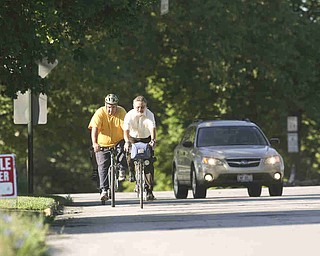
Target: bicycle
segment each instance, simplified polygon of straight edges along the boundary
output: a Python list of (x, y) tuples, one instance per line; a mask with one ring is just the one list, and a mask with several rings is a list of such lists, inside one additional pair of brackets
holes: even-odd
[[(114, 207), (115, 207), (115, 192), (118, 190), (119, 186), (118, 174), (117, 157), (116, 159), (117, 152), (117, 148), (115, 147), (113, 147), (109, 149), (108, 150), (110, 154), (110, 165), (108, 169), (108, 180), (109, 188), (107, 192), (107, 196), (111, 199), (111, 206)], [(106, 200), (101, 200), (101, 204), (104, 205)]]
[(146, 166), (150, 164), (151, 151), (150, 146), (148, 143), (138, 142), (132, 144), (131, 153), (131, 158), (134, 162), (135, 167), (136, 187), (137, 197), (140, 198), (140, 206), (143, 210), (144, 198), (146, 199), (146, 195), (147, 193), (146, 188), (145, 175), (144, 171)]

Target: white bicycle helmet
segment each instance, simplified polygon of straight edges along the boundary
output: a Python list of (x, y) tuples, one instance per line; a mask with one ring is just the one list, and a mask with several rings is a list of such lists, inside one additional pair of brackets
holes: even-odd
[(113, 105), (118, 104), (119, 99), (118, 98), (115, 94), (108, 94), (105, 98), (105, 102), (106, 104), (110, 104)]

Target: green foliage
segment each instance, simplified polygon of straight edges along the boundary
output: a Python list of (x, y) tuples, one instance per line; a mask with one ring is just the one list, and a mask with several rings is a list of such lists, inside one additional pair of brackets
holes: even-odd
[[(126, 35), (134, 31), (129, 29), (138, 25), (135, 14), (150, 6), (153, 1), (90, 1), (78, 1), (58, 2), (53, 1), (44, 3), (49, 9), (40, 13), (49, 19), (48, 27), (57, 29), (51, 38), (58, 38), (51, 42), (49, 49), (28, 49), (34, 52), (38, 51), (46, 57), (49, 50), (55, 58), (59, 59), (59, 64), (55, 71), (58, 76), (50, 80), (50, 90), (46, 90), (48, 97), (48, 125), (34, 127), (34, 155), (35, 177), (34, 181), (35, 189), (40, 192), (60, 192), (91, 191), (95, 190), (95, 184), (90, 180), (91, 170), (88, 150), (90, 142), (87, 126), (90, 118), (94, 111), (103, 101), (102, 89), (104, 95), (107, 88), (116, 91), (121, 77), (127, 77), (121, 86), (125, 86), (135, 80), (138, 75), (129, 73), (131, 63), (122, 66), (128, 57), (124, 56), (124, 60), (118, 61), (118, 55), (127, 50), (113, 48), (124, 42)], [(11, 152), (17, 154), (17, 166), (18, 176), (23, 177), (27, 175), (25, 171), (27, 133), (26, 126), (12, 125), (12, 102), (8, 97), (0, 96), (8, 103), (0, 108), (6, 118), (5, 125), (0, 128), (1, 153)], [(26, 90), (19, 82), (16, 87), (8, 87), (6, 81), (1, 80), (1, 92), (10, 95), (17, 90)], [(34, 82), (20, 76), (18, 79), (39, 88)], [(132, 91), (127, 90), (128, 97), (127, 105), (131, 106)], [(12, 83), (8, 70), (4, 70), (4, 78)], [(33, 12), (38, 12), (37, 6), (29, 7)], [(112, 62), (104, 61), (110, 58), (109, 54), (113, 58)], [(8, 10), (15, 7), (8, 4)], [(135, 55), (133, 49), (129, 56)], [(6, 46), (5, 39), (2, 46)], [(0, 65), (0, 69), (7, 67)], [(14, 33), (10, 35), (15, 38)]]
[(67, 47), (77, 61), (82, 61), (85, 57), (82, 47), (88, 32), (104, 28), (109, 37), (117, 35), (121, 27), (116, 25), (125, 21), (128, 23), (131, 17), (139, 10), (139, 6), (147, 6), (151, 1), (130, 1), (126, 0), (116, 1), (94, 0), (89, 1), (83, 0), (57, 1), (53, 0), (47, 1), (26, 1), (22, 0), (16, 1), (2, 0), (0, 14), (0, 26), (2, 30), (2, 35), (0, 45), (0, 74), (1, 94), (5, 94), (11, 97), (15, 97), (15, 93), (19, 90), (23, 92), (30, 88), (36, 92), (48, 92), (48, 85), (47, 80), (39, 77), (36, 63), (47, 57), (51, 63), (57, 58), (61, 49)]
[(302, 16), (304, 16), (309, 20), (312, 22), (319, 22), (320, 12), (320, 4), (319, 0), (291, 0), (293, 10), (298, 13)]
[[(311, 10), (310, 4), (315, 1), (299, 1), (299, 7), (303, 12), (294, 10), (292, 0), (273, 1), (249, 0), (235, 1), (222, 0), (216, 1), (171, 1), (169, 13), (161, 17), (159, 1), (38, 1), (31, 3), (22, 11), (17, 24), (21, 24), (28, 18), (31, 25), (17, 38), (13, 23), (8, 23), (1, 43), (0, 72), (0, 90), (10, 96), (16, 89), (23, 90), (31, 84), (46, 90), (48, 97), (48, 124), (34, 127), (35, 185), (38, 192), (60, 193), (96, 191), (96, 185), (90, 180), (91, 172), (88, 150), (91, 142), (87, 126), (94, 111), (103, 104), (104, 95), (112, 92), (119, 95), (121, 104), (128, 110), (132, 108), (132, 99), (140, 93), (148, 98), (148, 107), (155, 113), (157, 122), (156, 173), (156, 189), (168, 189), (171, 185), (171, 169), (173, 150), (186, 126), (195, 119), (236, 119), (249, 118), (263, 128), (269, 138), (277, 135), (283, 142), (278, 149), (285, 159), (288, 177), (291, 163), (297, 158), (287, 152), (287, 115), (298, 115), (302, 121), (299, 133), (301, 144), (298, 173), (300, 179), (317, 176), (319, 171), (320, 157), (318, 153), (320, 139), (317, 133), (320, 121), (319, 48), (320, 35), (319, 22), (307, 15)], [(25, 175), (25, 167), (27, 134), (26, 127), (12, 124), (12, 100), (1, 95), (0, 153), (15, 153), (17, 157), (17, 169), (20, 177)], [(25, 71), (11, 73), (5, 64), (2, 52), (5, 46), (19, 58), (19, 63), (27, 63), (23, 55), (32, 63), (41, 57), (47, 56), (59, 59), (59, 64), (48, 77), (38, 81), (47, 85), (39, 86), (34, 81), (30, 81)], [(4, 1), (6, 5), (0, 12), (0, 17), (6, 17), (18, 2)], [(27, 55), (20, 54), (23, 42), (35, 42)], [(35, 40), (35, 31), (40, 34)], [(125, 185), (124, 189), (132, 189)], [(33, 22), (39, 19), (41, 23)]]
[[(166, 93), (164, 106), (173, 106), (175, 117), (180, 117), (182, 127), (196, 118), (214, 119), (218, 117), (225, 119), (236, 119), (249, 118), (261, 126), (266, 132), (268, 136), (279, 136), (282, 141), (286, 142), (286, 116), (291, 115), (299, 115), (305, 120), (310, 119), (319, 121), (319, 112), (315, 110), (320, 107), (316, 101), (319, 97), (319, 74), (318, 70), (319, 60), (319, 50), (316, 46), (319, 39), (319, 24), (300, 17), (293, 11), (288, 1), (267, 2), (263, 1), (247, 1), (237, 2), (223, 1), (213, 2), (207, 1), (201, 5), (192, 0), (183, 4), (175, 5), (171, 8), (173, 13), (163, 25), (163, 36), (168, 43), (163, 44), (163, 53), (167, 54), (161, 67), (162, 73), (152, 77), (153, 84), (162, 84), (156, 89)], [(307, 156), (311, 148), (303, 145), (301, 155), (306, 156), (300, 159), (299, 178), (306, 178), (305, 168), (311, 165)], [(310, 127), (302, 125), (300, 131), (301, 145), (307, 143), (305, 135), (310, 133)], [(284, 142), (279, 149), (286, 159), (288, 170), (292, 161), (291, 156), (287, 152)], [(187, 9), (191, 12), (186, 21), (177, 24), (173, 21), (182, 20)], [(165, 130), (166, 143), (170, 144), (167, 138), (171, 138), (168, 132), (177, 131), (173, 128)], [(315, 144), (320, 142), (316, 139)]]
[(47, 249), (45, 242), (46, 234), (48, 229), (47, 225), (43, 224), (43, 220), (40, 216), (22, 214), (12, 213), (8, 213), (0, 211), (0, 255), (12, 256), (16, 256), (33, 255), (37, 256), (46, 255)]

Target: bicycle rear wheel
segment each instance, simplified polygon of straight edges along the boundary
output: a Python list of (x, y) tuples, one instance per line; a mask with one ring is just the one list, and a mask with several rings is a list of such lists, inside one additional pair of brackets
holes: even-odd
[(116, 184), (115, 177), (116, 179), (115, 170), (116, 172), (115, 167), (116, 166), (110, 165), (109, 169), (110, 177), (109, 175), (109, 180), (110, 188), (109, 186), (110, 191), (110, 195), (111, 205), (113, 207), (115, 207), (115, 196)]
[(139, 184), (139, 190), (140, 204), (140, 208), (143, 209), (144, 199), (144, 185), (143, 168), (143, 163), (140, 159), (139, 164), (139, 177), (140, 175)]

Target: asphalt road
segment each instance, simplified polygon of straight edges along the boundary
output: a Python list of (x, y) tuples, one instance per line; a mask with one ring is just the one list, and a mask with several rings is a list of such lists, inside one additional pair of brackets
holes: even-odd
[(99, 194), (71, 194), (75, 204), (71, 207), (66, 207), (63, 215), (57, 216), (47, 240), (51, 255), (67, 256), (74, 255), (80, 256), (97, 255), (120, 256), (124, 255), (135, 256), (156, 255), (163, 256), (235, 255), (239, 256), (246, 255), (319, 255), (320, 221), (320, 187), (286, 187), (282, 197), (269, 197), (268, 192), (264, 187), (261, 198), (249, 198), (246, 189), (228, 189), (208, 190), (207, 199), (192, 199), (190, 190), (188, 199), (180, 200), (174, 199), (173, 192), (153, 192), (158, 199), (153, 202), (146, 202), (141, 210), (135, 193), (117, 193), (116, 207), (112, 208), (109, 203), (101, 205), (97, 199)]

